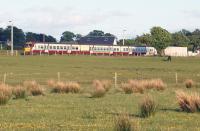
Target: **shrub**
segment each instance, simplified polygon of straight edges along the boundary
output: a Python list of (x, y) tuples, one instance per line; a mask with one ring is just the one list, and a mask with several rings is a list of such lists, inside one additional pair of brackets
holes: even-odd
[(7, 85), (3, 84), (0, 84), (0, 105), (4, 105), (9, 101), (12, 96), (12, 92), (11, 88)]
[(193, 113), (199, 111), (200, 111), (200, 96), (196, 93), (191, 93), (191, 95), (189, 94), (184, 93), (186, 92), (181, 91), (177, 91), (176, 94), (178, 102), (179, 105), (182, 111), (189, 113)]
[(194, 81), (191, 79), (187, 79), (185, 82), (186, 89), (187, 88), (192, 88), (194, 85)]
[(123, 83), (122, 82), (121, 87), (126, 94), (132, 94), (133, 92), (133, 90), (131, 86), (129, 86), (131, 85), (127, 83)]
[(103, 97), (106, 93), (106, 91), (102, 84), (99, 80), (95, 80), (94, 82), (93, 80), (93, 88), (92, 97), (98, 98), (99, 97)]
[(28, 91), (31, 95), (36, 96), (40, 95), (44, 95), (44, 91), (40, 85), (35, 81), (25, 81), (23, 84), (24, 86)]
[(155, 114), (156, 110), (157, 110), (157, 106), (155, 101), (152, 97), (148, 96), (146, 96), (143, 100), (140, 105), (140, 113), (141, 117), (145, 117), (143, 118), (149, 117)]
[(117, 119), (115, 123), (115, 130), (118, 131), (139, 131), (139, 127), (137, 123), (131, 121), (130, 117), (126, 114), (121, 114)]
[(143, 94), (144, 92), (144, 87), (142, 81), (138, 80), (129, 80), (130, 87), (132, 88), (135, 93), (139, 93)]
[(21, 86), (16, 86), (18, 87), (14, 87), (12, 91), (12, 95), (13, 94), (15, 99), (22, 99), (27, 97), (26, 89), (25, 88)]
[(153, 88), (159, 91), (164, 90), (166, 86), (162, 80), (160, 79), (154, 79), (147, 81), (145, 87), (145, 88), (150, 89), (148, 88), (153, 89)]

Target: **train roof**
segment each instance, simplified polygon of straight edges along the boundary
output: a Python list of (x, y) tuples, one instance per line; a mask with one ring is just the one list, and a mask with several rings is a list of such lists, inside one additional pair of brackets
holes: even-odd
[(79, 39), (78, 44), (83, 45), (113, 45), (116, 39), (115, 37), (93, 37), (88, 36), (80, 38), (80, 41)]

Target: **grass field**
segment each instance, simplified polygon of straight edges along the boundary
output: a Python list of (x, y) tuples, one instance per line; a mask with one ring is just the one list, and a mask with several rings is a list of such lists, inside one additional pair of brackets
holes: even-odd
[[(28, 100), (10, 100), (8, 104), (4, 106), (0, 106), (0, 129), (5, 130), (70, 130), (92, 131), (95, 130), (110, 131), (114, 129), (115, 118), (122, 112), (130, 114), (131, 118), (139, 122), (142, 131), (169, 131), (173, 130), (178, 131), (186, 130), (191, 131), (200, 131), (200, 124), (199, 113), (188, 114), (180, 111), (176, 100), (175, 91), (181, 89), (188, 92), (193, 91), (200, 92), (200, 88), (189, 89), (185, 89), (183, 82), (189, 78), (197, 82), (198, 86), (200, 83), (200, 58), (173, 58), (171, 63), (163, 60), (163, 58), (155, 57), (102, 57), (80, 56), (28, 56), (10, 57), (0, 56), (0, 79), (3, 80), (4, 75), (6, 72), (6, 83), (14, 86), (20, 84), (26, 80), (35, 80), (45, 87), (47, 79), (57, 79), (57, 73), (60, 72), (62, 81), (78, 81), (83, 89), (80, 94), (51, 94), (47, 89), (45, 96), (33, 97), (29, 97)], [(122, 92), (118, 92), (114, 89), (107, 93), (105, 97), (101, 98), (88, 98), (87, 94), (90, 90), (92, 81), (96, 79), (101, 79), (113, 80), (114, 74), (116, 71), (118, 74), (118, 84), (125, 82), (130, 79), (143, 79), (160, 78), (168, 85), (166, 90), (162, 92), (154, 91), (147, 91), (143, 94), (137, 94), (127, 95)], [(139, 115), (138, 104), (146, 94), (151, 94), (156, 100), (159, 105), (159, 109), (155, 116), (145, 119), (138, 116)], [(174, 83), (176, 82), (175, 76), (176, 72), (178, 75), (178, 84)]]

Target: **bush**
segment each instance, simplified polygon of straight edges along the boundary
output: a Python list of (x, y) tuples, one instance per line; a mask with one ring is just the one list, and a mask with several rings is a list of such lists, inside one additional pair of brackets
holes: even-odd
[(44, 91), (40, 85), (35, 81), (25, 81), (23, 84), (24, 86), (28, 91), (31, 95), (36, 96), (40, 95), (44, 95)]
[(12, 95), (13, 94), (15, 99), (23, 99), (27, 97), (27, 92), (25, 88), (21, 86), (16, 86), (18, 87), (14, 87), (12, 91)]
[(156, 103), (152, 97), (148, 96), (146, 96), (143, 100), (140, 105), (140, 113), (141, 117), (145, 117), (143, 118), (149, 117), (155, 114), (156, 110), (157, 110), (157, 106)]
[(130, 118), (127, 114), (121, 114), (117, 119), (115, 125), (115, 130), (118, 131), (139, 131), (139, 127), (137, 123), (132, 122)]
[(4, 105), (7, 104), (7, 103), (10, 99), (12, 96), (12, 92), (11, 88), (7, 85), (3, 84), (0, 84), (0, 105)]
[(143, 86), (147, 89), (155, 89), (159, 91), (164, 90), (166, 86), (162, 80), (160, 79), (150, 79), (152, 80), (148, 80), (144, 83), (147, 83)]
[(81, 89), (79, 84), (76, 82), (68, 82), (67, 81), (66, 86), (69, 90), (69, 92), (74, 93), (79, 93)]
[(194, 85), (194, 81), (191, 79), (187, 79), (185, 82), (186, 89), (187, 88), (192, 88)]
[(92, 97), (98, 98), (99, 97), (103, 97), (106, 93), (106, 91), (102, 84), (99, 80), (95, 80), (94, 82), (93, 80), (93, 88)]
[(181, 91), (177, 91), (176, 94), (179, 106), (181, 108), (181, 112), (182, 111), (189, 113), (193, 113), (199, 111), (200, 111), (200, 96), (196, 93), (191, 93), (191, 95), (189, 94), (184, 93), (186, 92)]
[(112, 82), (108, 80), (102, 80), (101, 82), (103, 87), (106, 91), (107, 93), (112, 87)]

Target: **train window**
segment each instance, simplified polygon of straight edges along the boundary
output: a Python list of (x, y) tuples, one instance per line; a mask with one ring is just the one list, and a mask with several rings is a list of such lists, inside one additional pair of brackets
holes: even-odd
[(76, 50), (78, 50), (78, 47), (76, 47)]
[(49, 46), (49, 49), (52, 49), (52, 46)]
[(117, 51), (119, 51), (119, 48), (117, 48)]
[(59, 49), (59, 46), (57, 46), (57, 49)]
[(41, 50), (42, 49), (45, 47), (41, 46)]
[(61, 47), (59, 48), (63, 50), (63, 46), (59, 46)]
[(68, 47), (64, 46), (64, 50), (68, 49), (66, 48)]
[(56, 49), (56, 46), (53, 46), (53, 49)]

